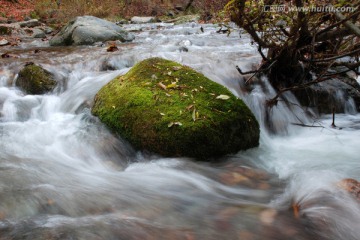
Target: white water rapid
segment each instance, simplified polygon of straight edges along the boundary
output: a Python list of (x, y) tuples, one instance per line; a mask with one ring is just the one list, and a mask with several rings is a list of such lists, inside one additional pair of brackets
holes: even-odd
[[(238, 65), (244, 70), (250, 70), (257, 65), (260, 59), (248, 36), (235, 31), (229, 36), (216, 33), (217, 27), (213, 25), (202, 25), (205, 32), (200, 32), (200, 25), (195, 23), (180, 25), (144, 25), (142, 31), (136, 33), (136, 39), (134, 43), (120, 45), (118, 52), (108, 53), (105, 47), (49, 47), (47, 43), (39, 41), (27, 42), (18, 47), (1, 47), (0, 52), (10, 52), (13, 58), (1, 59), (0, 66), (0, 239), (195, 239), (301, 239), (360, 240), (360, 206), (358, 200), (337, 186), (342, 179), (349, 178), (360, 180), (360, 116), (351, 104), (347, 103), (348, 114), (336, 115), (336, 128), (331, 127), (331, 116), (326, 115), (319, 118), (310, 117), (299, 107), (296, 99), (289, 93), (286, 97), (292, 104), (281, 102), (269, 111), (265, 106), (264, 102), (276, 93), (265, 79), (248, 87), (234, 66)], [(90, 112), (95, 94), (104, 85), (116, 76), (127, 72), (137, 61), (154, 56), (163, 57), (192, 67), (215, 81), (224, 85), (245, 101), (255, 114), (261, 124), (260, 147), (222, 158), (218, 163), (195, 162), (191, 159), (179, 158), (171, 159), (136, 151), (124, 141), (110, 133)], [(44, 95), (26, 95), (15, 86), (16, 73), (29, 61), (35, 62), (55, 74), (58, 84), (52, 93)], [(295, 124), (306, 124), (314, 127), (302, 127)], [(268, 126), (277, 134), (269, 133)]]

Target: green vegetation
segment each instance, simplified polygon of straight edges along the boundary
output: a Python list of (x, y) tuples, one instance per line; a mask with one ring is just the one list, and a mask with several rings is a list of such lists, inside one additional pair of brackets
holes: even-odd
[(118, 77), (102, 88), (96, 96), (92, 113), (100, 118), (109, 128), (123, 137), (139, 149), (146, 149), (167, 156), (185, 156), (201, 158), (224, 155), (257, 146), (259, 139), (259, 126), (254, 116), (245, 104), (224, 87), (210, 80), (203, 75), (190, 68), (171, 61), (158, 58), (152, 58), (143, 61), (132, 68), (126, 75)]

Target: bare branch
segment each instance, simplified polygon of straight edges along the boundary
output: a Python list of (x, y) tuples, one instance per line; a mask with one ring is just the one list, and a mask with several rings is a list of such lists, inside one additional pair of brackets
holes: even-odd
[[(360, 28), (358, 27), (354, 24), (349, 21), (345, 21), (344, 24), (347, 29), (348, 29), (354, 34), (359, 37), (360, 37)], [(337, 19), (341, 20), (345, 20), (347, 18), (339, 12), (335, 12), (335, 15)]]
[(351, 52), (346, 53), (339, 55), (334, 56), (334, 57), (320, 59), (306, 60), (305, 58), (305, 61), (314, 62), (326, 62), (334, 60), (348, 56), (350, 56), (360, 52), (360, 48), (358, 49), (357, 49)]
[(344, 18), (338, 22), (335, 23), (329, 26), (317, 33), (315, 34), (317, 35), (321, 35), (321, 34), (330, 30), (336, 27), (353, 18), (353, 17), (357, 17), (360, 13), (359, 11), (357, 11), (352, 14), (345, 18)]

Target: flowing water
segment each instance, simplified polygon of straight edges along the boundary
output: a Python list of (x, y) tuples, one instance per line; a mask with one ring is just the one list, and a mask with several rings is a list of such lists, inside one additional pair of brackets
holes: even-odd
[[(238, 65), (244, 70), (250, 70), (259, 63), (260, 59), (248, 36), (235, 31), (229, 36), (216, 33), (217, 28), (212, 25), (203, 25), (205, 32), (200, 32), (200, 25), (191, 23), (177, 26), (163, 24), (142, 26), (144, 31), (136, 32), (136, 42), (119, 45), (119, 51), (111, 53), (106, 52), (106, 47), (49, 47), (46, 42), (29, 41), (16, 48), (1, 48), (0, 51), (9, 51), (14, 58), (2, 59), (0, 66), (0, 239), (259, 239), (360, 239), (360, 213), (359, 202), (349, 194), (338, 187), (338, 182), (345, 178), (360, 178), (360, 116), (354, 109), (351, 100), (344, 102), (349, 112), (335, 117), (337, 128), (331, 128), (331, 116), (309, 117), (309, 110), (303, 111), (290, 93), (285, 96), (290, 103), (281, 102), (269, 111), (263, 103), (275, 93), (265, 79), (259, 79), (248, 87), (234, 66)], [(125, 73), (138, 61), (152, 56), (158, 56), (188, 65), (201, 72), (213, 80), (226, 86), (236, 95), (243, 99), (255, 114), (261, 124), (261, 138), (259, 147), (220, 159), (218, 163), (197, 162), (187, 158), (167, 158), (134, 150), (129, 144), (111, 134), (90, 112), (95, 94), (104, 85), (116, 76)], [(45, 95), (26, 95), (15, 86), (16, 73), (29, 61), (35, 62), (55, 74), (58, 84), (52, 93)], [(296, 124), (309, 125), (313, 127), (302, 127)]]

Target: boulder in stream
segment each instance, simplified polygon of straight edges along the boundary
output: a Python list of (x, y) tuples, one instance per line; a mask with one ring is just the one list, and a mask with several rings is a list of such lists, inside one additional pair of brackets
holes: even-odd
[(32, 63), (28, 63), (19, 73), (16, 81), (16, 85), (24, 91), (29, 94), (43, 94), (52, 90), (53, 90), (56, 85), (53, 74), (41, 67)]
[(114, 79), (106, 85), (97, 93), (92, 111), (104, 123), (112, 130), (127, 140), (137, 148), (160, 154), (164, 156), (181, 156), (194, 157), (203, 160), (236, 152), (258, 146), (259, 142), (259, 124), (252, 113), (242, 100), (233, 95), (227, 88), (210, 80), (203, 75), (190, 68), (171, 61), (158, 58), (150, 58), (135, 65), (127, 74)]
[(350, 103), (352, 101), (355, 106), (352, 107), (356, 108), (356, 111), (360, 111), (360, 86), (356, 79), (352, 78), (348, 76), (339, 76), (339, 77), (313, 85), (307, 88), (295, 91), (293, 92), (303, 106), (315, 108), (317, 109), (319, 113), (323, 113), (327, 114), (332, 113), (334, 108), (336, 113), (341, 113), (351, 111), (351, 109), (347, 109), (347, 105), (346, 102)]
[(108, 41), (113, 40), (119, 40), (123, 42), (131, 41), (135, 38), (133, 34), (129, 33), (124, 30), (119, 26), (114, 23), (98, 18), (91, 16), (80, 16), (82, 17), (77, 17), (71, 21), (57, 34), (49, 41), (50, 45), (55, 46), (78, 45), (90, 45), (96, 42)]

